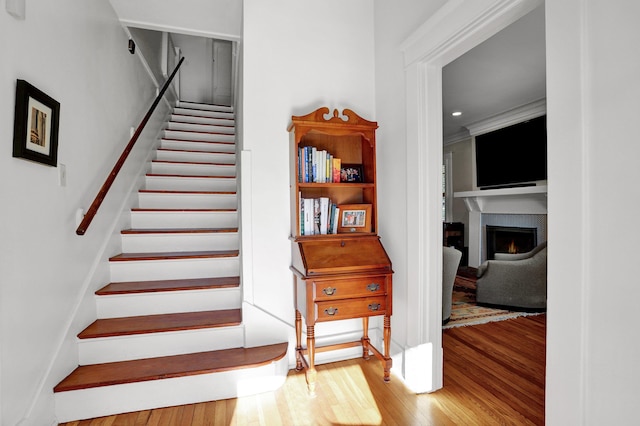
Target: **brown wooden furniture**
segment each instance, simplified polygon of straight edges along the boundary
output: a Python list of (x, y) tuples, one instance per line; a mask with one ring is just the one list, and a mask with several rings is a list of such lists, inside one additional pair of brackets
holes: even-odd
[[(392, 313), (392, 270), (391, 263), (377, 235), (377, 216), (375, 156), (375, 134), (377, 123), (365, 120), (346, 108), (341, 118), (336, 109), (331, 116), (328, 108), (321, 108), (305, 116), (293, 116), (289, 127), (291, 156), (292, 266), (294, 277), (294, 300), (296, 312), (296, 332), (297, 370), (305, 369), (309, 391), (313, 394), (316, 380), (315, 352), (363, 346), (363, 358), (368, 359), (370, 352), (383, 362), (384, 380), (388, 382), (390, 378), (391, 359), (389, 355), (390, 335), (390, 317)], [(301, 235), (301, 199), (326, 197), (339, 206), (366, 205), (368, 227), (357, 229), (346, 226), (338, 227), (344, 232), (309, 235)], [(342, 182), (320, 183), (306, 182), (301, 175), (300, 157), (303, 147), (314, 147), (318, 150), (325, 150), (344, 164), (353, 165), (362, 171), (358, 182)], [(348, 319), (362, 318), (363, 334), (361, 340), (320, 347), (315, 346), (315, 323)], [(373, 316), (384, 316), (384, 349), (382, 353), (372, 345), (368, 336), (369, 320)], [(302, 348), (302, 323), (303, 317), (307, 328), (307, 349)]]

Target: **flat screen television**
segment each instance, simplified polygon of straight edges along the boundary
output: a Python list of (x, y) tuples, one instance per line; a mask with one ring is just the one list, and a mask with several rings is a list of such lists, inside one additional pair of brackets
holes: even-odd
[(547, 149), (546, 116), (543, 116), (484, 134), (476, 136), (475, 141), (477, 187), (483, 189), (499, 188), (532, 185), (537, 181), (547, 180)]

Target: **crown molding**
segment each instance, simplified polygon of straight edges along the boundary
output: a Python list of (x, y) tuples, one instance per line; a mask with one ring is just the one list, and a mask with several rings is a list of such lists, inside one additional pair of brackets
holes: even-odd
[(464, 127), (468, 128), (470, 136), (476, 136), (513, 125), (531, 119), (542, 116), (546, 114), (546, 97), (528, 104), (508, 110), (504, 112), (476, 122), (468, 124)]
[(443, 145), (444, 146), (446, 146), (454, 144), (465, 140), (469, 140), (471, 137), (470, 133), (466, 130), (462, 130), (454, 134), (448, 136), (444, 138)]

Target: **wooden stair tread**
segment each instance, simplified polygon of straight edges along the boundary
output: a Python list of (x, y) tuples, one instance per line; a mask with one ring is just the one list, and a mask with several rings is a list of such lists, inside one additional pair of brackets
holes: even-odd
[(131, 210), (135, 212), (236, 212), (237, 209), (197, 209), (189, 209), (177, 208), (179, 209), (159, 208), (154, 209), (152, 208), (132, 208)]
[[(228, 155), (235, 155), (235, 152), (215, 151), (208, 151), (194, 150), (184, 149), (164, 148), (158, 148), (157, 151), (168, 152), (190, 153), (205, 154)], [(197, 141), (192, 141), (195, 142), (199, 142)]]
[(78, 334), (78, 338), (84, 339), (142, 334), (173, 331), (198, 329), (239, 325), (242, 320), (241, 309), (224, 310), (163, 314), (116, 318), (98, 319)]
[[(165, 132), (180, 132), (192, 134), (214, 135), (217, 136), (235, 136), (235, 134), (233, 133), (217, 132), (209, 132), (198, 130), (175, 129), (174, 129), (165, 129)], [(224, 127), (233, 128), (233, 126), (224, 126), (221, 125), (216, 127)]]
[[(191, 115), (187, 114), (173, 113), (172, 115), (176, 117), (184, 117), (185, 119), (194, 118), (210, 119), (221, 120), (227, 120), (231, 121), (235, 120), (233, 118), (221, 117), (215, 117), (203, 116)], [(171, 120), (175, 122), (183, 123), (183, 122), (175, 120)], [(191, 122), (187, 122), (185, 123), (189, 123)]]
[(126, 229), (121, 231), (121, 234), (131, 235), (138, 234), (177, 234), (181, 233), (183, 234), (206, 233), (231, 233), (238, 232), (238, 228), (159, 228), (157, 229)]
[(212, 258), (235, 257), (239, 256), (239, 250), (218, 250), (216, 251), (199, 251), (177, 252), (166, 252), (144, 253), (124, 253), (114, 256), (109, 259), (111, 261), (126, 261), (149, 260), (171, 260), (197, 258)]
[(175, 178), (198, 179), (235, 179), (235, 176), (224, 176), (202, 175), (191, 175), (169, 174), (147, 173), (146, 176), (149, 177), (158, 177)]
[(185, 161), (167, 160), (161, 160), (153, 159), (152, 163), (174, 164), (187, 165), (191, 165), (222, 166), (231, 166), (235, 167), (235, 163), (226, 163), (204, 162)]
[[(188, 122), (174, 120), (170, 120), (168, 123), (192, 125), (201, 126), (216, 127), (220, 127), (232, 129), (236, 126), (233, 125), (225, 124), (198, 123)], [(208, 134), (212, 132), (206, 132), (188, 129), (173, 129), (169, 128), (165, 130), (172, 131), (186, 131), (196, 133), (203, 133)], [(222, 133), (225, 134), (227, 133)]]
[(54, 392), (60, 392), (104, 386), (170, 378), (227, 371), (244, 368), (258, 367), (281, 359), (286, 355), (288, 342), (252, 348), (237, 348), (206, 352), (110, 363), (81, 366), (75, 370), (54, 388)]
[(172, 291), (197, 290), (223, 288), (234, 288), (239, 286), (240, 280), (238, 276), (232, 277), (222, 277), (208, 278), (186, 279), (145, 281), (110, 283), (94, 293), (102, 296), (109, 295)]
[[(214, 144), (229, 145), (235, 145), (235, 141), (223, 141), (225, 140), (217, 141), (204, 140), (192, 139), (179, 139), (167, 137), (164, 137), (160, 140), (168, 142), (181, 142), (194, 143), (211, 144), (216, 145)], [(220, 135), (234, 136), (231, 134), (224, 134), (224, 133)], [(161, 149), (167, 149), (166, 147)]]
[(236, 191), (196, 191), (174, 190), (151, 190), (143, 189), (138, 191), (141, 193), (148, 193), (171, 194), (207, 194), (211, 195), (216, 194), (223, 194), (221, 195), (232, 194), (230, 195), (236, 194)]

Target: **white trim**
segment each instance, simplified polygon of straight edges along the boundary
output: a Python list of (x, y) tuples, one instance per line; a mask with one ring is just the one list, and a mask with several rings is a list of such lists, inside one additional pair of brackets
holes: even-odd
[[(417, 322), (407, 322), (416, 325), (415, 330), (408, 330), (407, 349), (430, 343), (431, 357), (431, 370), (424, 379), (428, 387), (427, 391), (434, 391), (442, 387), (442, 351), (441, 304), (442, 255), (441, 251), (442, 229), (438, 208), (441, 195), (442, 127), (442, 66), (461, 55), (542, 4), (542, 0), (452, 0), (445, 4), (441, 9), (402, 44), (405, 62), (407, 115), (407, 169), (417, 166), (421, 171), (414, 182), (415, 174), (407, 181), (407, 223), (411, 223), (413, 231), (408, 233), (407, 249), (408, 293), (408, 312), (416, 312)], [(414, 372), (404, 369), (405, 378)]]
[(545, 115), (546, 113), (546, 97), (528, 104), (508, 110), (504, 112), (473, 123), (470, 123), (465, 126), (468, 129), (471, 136), (477, 136), (489, 132), (503, 128)]
[(250, 304), (254, 305), (253, 272), (252, 215), (252, 152), (248, 150), (244, 150), (240, 152), (240, 168), (237, 172), (239, 176), (240, 208), (239, 212), (241, 244), (241, 266), (243, 297), (243, 301)]
[(471, 48), (476, 46), (539, 6), (543, 4), (543, 0), (449, 0), (425, 23), (402, 43), (401, 48), (404, 54), (405, 66), (415, 62), (429, 63), (443, 66), (460, 56)]
[(468, 130), (462, 130), (456, 132), (456, 133), (446, 137), (444, 137), (444, 141), (443, 145), (446, 146), (470, 139), (471, 137)]
[(166, 32), (162, 32), (161, 60), (160, 62), (162, 75), (167, 78), (169, 74), (168, 70), (169, 66), (168, 67), (169, 48), (170, 50), (169, 43), (169, 34)]
[(123, 26), (159, 31), (165, 31), (171, 33), (181, 34), (207, 38), (232, 41), (240, 41), (241, 37), (239, 36), (208, 31), (195, 30), (187, 28), (167, 25), (161, 25), (133, 20), (121, 19), (120, 22)]
[(453, 188), (453, 181), (452, 183), (453, 175), (452, 171), (453, 165), (453, 153), (450, 151), (443, 154), (443, 162), (445, 169), (445, 222), (453, 222), (453, 199), (454, 195)]

